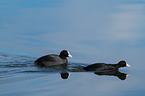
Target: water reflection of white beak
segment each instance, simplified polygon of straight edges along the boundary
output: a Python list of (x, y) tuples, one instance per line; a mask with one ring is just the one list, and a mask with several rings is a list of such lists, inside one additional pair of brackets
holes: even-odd
[(131, 74), (127, 74), (126, 77), (127, 77)]
[(130, 65), (128, 64), (125, 65), (128, 67), (130, 67)]

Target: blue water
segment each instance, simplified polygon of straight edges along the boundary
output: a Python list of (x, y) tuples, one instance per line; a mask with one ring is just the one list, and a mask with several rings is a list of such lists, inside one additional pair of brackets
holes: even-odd
[[(143, 0), (70, 0), (0, 0), (0, 96), (47, 96), (45, 95), (54, 96), (102, 96), (137, 96), (135, 95), (143, 96), (145, 93), (145, 82), (144, 84), (145, 76), (144, 77), (145, 70), (145, 66), (144, 62), (145, 54), (145, 26), (145, 11), (144, 13), (145, 5), (145, 1)], [(60, 70), (45, 68), (40, 68), (34, 65), (34, 61), (41, 56), (48, 54), (58, 54), (62, 49), (67, 49), (71, 54), (74, 58), (68, 58), (69, 62), (68, 67), (68, 73), (71, 73), (67, 79), (63, 79), (60, 73), (67, 70)], [(125, 80), (121, 80), (116, 76), (110, 75), (98, 75), (93, 72), (86, 72), (79, 70), (82, 66), (86, 66), (97, 62), (112, 63), (117, 63), (121, 60), (125, 60), (125, 61), (132, 66), (129, 68), (122, 68), (119, 70), (121, 73), (130, 74)]]

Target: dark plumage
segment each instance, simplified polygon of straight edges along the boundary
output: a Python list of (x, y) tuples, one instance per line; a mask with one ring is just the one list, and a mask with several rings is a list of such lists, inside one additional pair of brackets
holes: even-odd
[(121, 61), (117, 64), (109, 64), (101, 63), (97, 63), (90, 65), (87, 66), (83, 68), (84, 70), (89, 71), (95, 71), (108, 70), (117, 70), (121, 67), (127, 67), (125, 66), (130, 67), (130, 65), (128, 65), (125, 61)]
[(35, 61), (35, 64), (41, 66), (49, 66), (56, 65), (67, 64), (68, 62), (67, 57), (72, 57), (68, 51), (66, 50), (62, 50), (64, 51), (61, 51), (59, 55), (50, 54), (50, 55), (43, 56), (39, 58)]
[(128, 74), (122, 73), (117, 70), (107, 70), (109, 71), (104, 71), (100, 72), (102, 71), (98, 72), (100, 71), (96, 72), (98, 71), (94, 72), (96, 75), (101, 75), (99, 76), (103, 75), (112, 76), (116, 76), (120, 79), (123, 80), (127, 79), (125, 78), (127, 77), (131, 74)]
[(68, 78), (70, 75), (70, 73), (64, 72), (66, 73), (61, 73), (61, 78), (64, 79), (68, 79)]

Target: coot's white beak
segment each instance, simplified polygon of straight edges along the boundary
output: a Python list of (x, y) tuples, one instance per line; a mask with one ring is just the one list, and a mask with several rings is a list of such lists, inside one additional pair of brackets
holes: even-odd
[(68, 57), (72, 57), (73, 56), (69, 54)]
[(125, 65), (128, 67), (130, 67), (130, 65), (128, 64)]
[(68, 57), (72, 57), (72, 56), (68, 51)]

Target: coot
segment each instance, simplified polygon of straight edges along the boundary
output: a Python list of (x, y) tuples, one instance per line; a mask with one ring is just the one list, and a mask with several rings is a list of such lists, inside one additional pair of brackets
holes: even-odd
[(39, 58), (35, 61), (35, 64), (41, 66), (49, 66), (56, 65), (67, 64), (68, 62), (67, 57), (72, 57), (68, 51), (66, 50), (62, 50), (64, 51), (61, 51), (59, 55), (52, 54), (44, 56), (43, 56)]
[(83, 68), (84, 70), (89, 71), (95, 71), (108, 70), (117, 70), (121, 67), (129, 67), (131, 66), (124, 61), (121, 61), (117, 64), (109, 64), (101, 63), (97, 63), (90, 65), (87, 66)]

